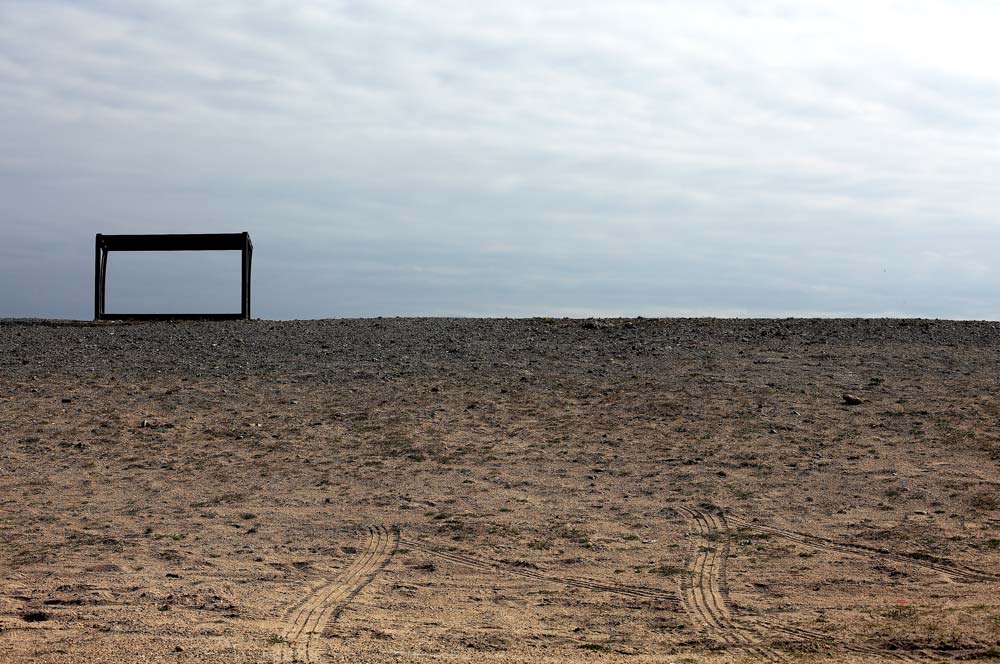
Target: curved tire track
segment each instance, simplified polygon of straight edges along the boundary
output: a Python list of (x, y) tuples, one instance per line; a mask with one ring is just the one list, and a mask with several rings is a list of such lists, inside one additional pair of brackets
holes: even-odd
[(753, 624), (772, 632), (779, 632), (800, 640), (805, 643), (828, 650), (839, 650), (907, 662), (941, 661), (940, 658), (930, 657), (922, 653), (916, 653), (912, 655), (873, 648), (845, 644), (834, 636), (799, 627), (793, 627), (782, 625), (766, 620), (755, 620)]
[(729, 545), (729, 529), (723, 517), (692, 509), (681, 507), (675, 509), (688, 521), (693, 534), (697, 535), (689, 565), (690, 577), (681, 580), (681, 598), (685, 609), (694, 622), (714, 638), (731, 649), (739, 650), (768, 662), (788, 662), (785, 656), (764, 644), (754, 630), (735, 621), (730, 611), (726, 578), (726, 563)]
[(675, 508), (679, 513), (696, 526), (700, 535), (708, 540), (722, 538), (722, 555), (713, 560), (706, 547), (701, 547), (705, 552), (700, 554), (697, 546), (691, 567), (692, 577), (690, 589), (683, 596), (692, 608), (689, 612), (720, 640), (770, 661), (789, 661), (774, 649), (761, 644), (761, 635), (779, 632), (815, 646), (830, 650), (838, 650), (907, 662), (929, 661), (934, 658), (922, 653), (909, 654), (844, 644), (835, 637), (803, 628), (785, 626), (769, 621), (747, 617), (734, 620), (728, 610), (728, 591), (726, 587), (726, 558), (728, 553), (730, 529), (729, 522), (746, 528), (748, 522), (737, 517), (727, 516), (721, 512), (714, 514), (689, 508)]
[(341, 613), (360, 591), (372, 581), (380, 570), (388, 564), (399, 543), (399, 533), (395, 528), (391, 531), (380, 525), (367, 527), (365, 550), (334, 579), (320, 585), (306, 594), (304, 598), (291, 607), (286, 614), (277, 635), (281, 640), (276, 646), (274, 657), (276, 662), (317, 662), (322, 650), (319, 639), (328, 626), (338, 618)]
[(938, 560), (927, 560), (866, 545), (845, 543), (826, 538), (761, 524), (730, 515), (729, 520), (740, 527), (770, 534), (815, 548), (848, 554), (882, 558), (887, 560), (918, 567), (944, 574), (954, 579), (969, 582), (994, 581), (1000, 580), (1000, 575), (972, 568), (964, 565)]
[(401, 544), (455, 564), (482, 570), (503, 573), (548, 583), (554, 583), (599, 592), (603, 592), (621, 595), (637, 599), (664, 602), (674, 605), (680, 604), (674, 592), (648, 587), (615, 585), (584, 577), (568, 577), (548, 574), (538, 571), (527, 569), (498, 561), (475, 557), (464, 553), (439, 550), (428, 544), (411, 540), (403, 540)]

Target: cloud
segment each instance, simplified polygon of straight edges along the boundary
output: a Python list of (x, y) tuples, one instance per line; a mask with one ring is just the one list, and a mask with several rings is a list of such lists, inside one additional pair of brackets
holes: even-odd
[[(255, 312), (264, 316), (587, 313), (900, 314), (967, 317), (1000, 316), (990, 281), (1000, 233), (994, 218), (1000, 199), (990, 179), (1000, 165), (1000, 76), (992, 65), (1000, 49), (989, 32), (1000, 10), (987, 2), (701, 2), (508, 2), (489, 7), (461, 2), (205, 3), (48, 2), (0, 4), (0, 188), (9, 240), (0, 251), (3, 283), (33, 283), (31, 291), (0, 290), (0, 315), (88, 316), (90, 244), (94, 233), (250, 230), (255, 239)], [(183, 287), (163, 300), (164, 308), (189, 309)], [(135, 266), (127, 281), (139, 288), (158, 279)]]

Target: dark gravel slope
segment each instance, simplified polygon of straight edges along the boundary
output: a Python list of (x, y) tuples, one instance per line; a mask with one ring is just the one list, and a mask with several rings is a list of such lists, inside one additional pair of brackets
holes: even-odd
[(873, 349), (895, 345), (989, 351), (1000, 346), (1000, 323), (890, 319), (787, 319), (783, 320), (709, 319), (482, 319), (394, 318), (299, 321), (96, 323), (0, 319), (0, 371), (10, 377), (53, 374), (88, 376), (116, 375), (127, 379), (141, 374), (182, 373), (194, 377), (285, 376), (323, 380), (380, 380), (431, 372), (472, 371), (500, 377), (508, 373), (569, 376), (596, 374), (606, 379), (625, 378), (666, 367), (679, 355), (777, 353), (789, 347)]

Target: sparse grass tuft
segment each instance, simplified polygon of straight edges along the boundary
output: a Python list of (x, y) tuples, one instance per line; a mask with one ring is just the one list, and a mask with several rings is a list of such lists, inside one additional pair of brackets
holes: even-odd
[(650, 573), (662, 576), (674, 576), (679, 574), (683, 574), (687, 572), (685, 568), (667, 564), (663, 564), (649, 569)]
[(590, 537), (590, 533), (574, 527), (565, 526), (557, 529), (553, 534), (557, 536), (575, 543), (585, 545), (589, 544)]
[(896, 606), (885, 612), (885, 617), (892, 620), (901, 621), (909, 621), (915, 619), (917, 615), (917, 610), (911, 606)]
[(986, 491), (974, 495), (969, 498), (968, 503), (973, 509), (987, 511), (1000, 509), (1000, 492), (994, 491)]

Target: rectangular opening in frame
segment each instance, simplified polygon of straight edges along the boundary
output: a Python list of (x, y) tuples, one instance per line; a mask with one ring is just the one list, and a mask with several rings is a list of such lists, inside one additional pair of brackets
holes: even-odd
[[(214, 320), (249, 319), (251, 315), (250, 297), (252, 254), (253, 247), (248, 232), (224, 234), (109, 235), (97, 234), (95, 242), (95, 320), (136, 320), (191, 319)], [(109, 255), (120, 252), (189, 252), (194, 251), (239, 251), (240, 297), (240, 312), (205, 312), (201, 311), (153, 312), (145, 301), (138, 300), (133, 293), (133, 302), (142, 301), (137, 310), (125, 312), (107, 312), (107, 286)], [(158, 283), (162, 282), (164, 274), (160, 274)], [(195, 275), (186, 274), (183, 278), (188, 279)], [(157, 261), (149, 261), (154, 268)], [(156, 294), (150, 292), (148, 297)], [(152, 290), (163, 290), (159, 287)]]

